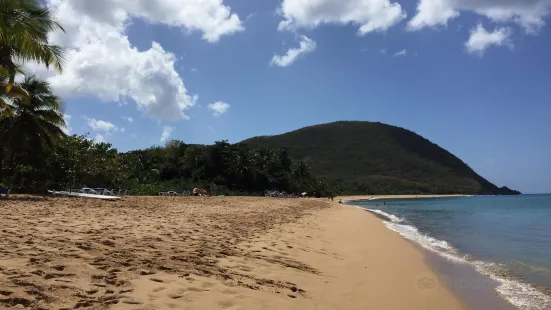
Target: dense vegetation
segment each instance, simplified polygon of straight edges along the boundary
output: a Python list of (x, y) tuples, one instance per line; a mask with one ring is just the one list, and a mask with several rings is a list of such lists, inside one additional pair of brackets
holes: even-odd
[(43, 192), (47, 189), (66, 189), (84, 185), (92, 187), (124, 188), (135, 194), (155, 194), (159, 191), (170, 190), (180, 191), (189, 190), (196, 186), (208, 187), (209, 182), (215, 182), (219, 187), (219, 192), (223, 194), (262, 194), (266, 190), (276, 189), (282, 191), (297, 193), (305, 191), (324, 196), (330, 194), (324, 181), (313, 176), (310, 167), (303, 161), (292, 161), (287, 151), (283, 148), (261, 149), (251, 149), (242, 144), (230, 144), (225, 141), (221, 141), (209, 146), (199, 145), (188, 145), (176, 140), (169, 141), (165, 146), (120, 153), (108, 143), (96, 143), (83, 136), (63, 136), (52, 148), (35, 153), (24, 147), (8, 153), (6, 148), (2, 148), (1, 182), (9, 185), (18, 192)]
[(329, 185), (338, 193), (355, 194), (367, 193), (374, 194), (418, 194), (435, 193), (482, 194), (515, 194), (519, 193), (505, 187), (499, 188), (474, 172), (470, 167), (458, 158), (444, 149), (424, 138), (406, 129), (379, 123), (370, 122), (348, 121), (313, 126), (276, 136), (256, 137), (242, 142), (252, 147), (288, 147), (291, 157), (307, 161), (311, 165), (313, 173), (328, 180)]

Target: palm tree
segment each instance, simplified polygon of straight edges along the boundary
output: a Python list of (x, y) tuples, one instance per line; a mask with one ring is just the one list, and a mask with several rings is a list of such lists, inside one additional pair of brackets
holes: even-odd
[(62, 26), (54, 20), (52, 12), (41, 5), (40, 0), (0, 0), (0, 67), (6, 70), (9, 77), (8, 82), (5, 87), (5, 93), (10, 93), (14, 84), (15, 76), (17, 72), (17, 61), (25, 62), (32, 61), (43, 64), (47, 67), (53, 66), (57, 71), (61, 71), (63, 62), (64, 49), (57, 45), (48, 44), (48, 33), (59, 29), (63, 31)]
[(62, 113), (63, 104), (61, 99), (53, 93), (48, 83), (33, 76), (29, 76), (19, 85), (16, 84), (17, 89), (21, 88), (26, 90), (27, 98), (14, 98), (6, 102), (9, 108), (0, 110), (0, 140), (9, 149), (12, 154), (22, 150), (42, 151), (51, 149), (56, 141), (65, 135), (62, 128), (65, 128), (65, 123)]
[(10, 93), (4, 93), (6, 88), (10, 77), (8, 71), (3, 68), (0, 68), (0, 111), (11, 115), (10, 102), (15, 99), (20, 99), (26, 101), (30, 100), (27, 91), (19, 85), (15, 84), (11, 89)]
[(305, 185), (312, 180), (312, 171), (310, 166), (307, 161), (303, 160), (298, 160), (295, 164), (293, 168), (292, 175), (293, 178), (295, 183), (301, 188)]
[(226, 171), (231, 176), (235, 177), (238, 182), (245, 182), (256, 179), (257, 174), (257, 170), (255, 166), (255, 162), (253, 157), (250, 151), (246, 146), (242, 145), (238, 145), (234, 151), (233, 151), (228, 159), (228, 167)]

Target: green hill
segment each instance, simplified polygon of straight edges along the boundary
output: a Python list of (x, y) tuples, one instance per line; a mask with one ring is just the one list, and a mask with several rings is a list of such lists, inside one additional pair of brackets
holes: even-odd
[(506, 187), (499, 188), (479, 175), (460, 159), (444, 149), (411, 131), (398, 127), (380, 123), (353, 121), (342, 121), (308, 127), (280, 135), (255, 137), (241, 142), (253, 148), (263, 148), (284, 147), (288, 148), (291, 156), (296, 159), (306, 159), (310, 164), (315, 175), (325, 178), (338, 192), (350, 194), (408, 194), (437, 193), (480, 194), (520, 194)]

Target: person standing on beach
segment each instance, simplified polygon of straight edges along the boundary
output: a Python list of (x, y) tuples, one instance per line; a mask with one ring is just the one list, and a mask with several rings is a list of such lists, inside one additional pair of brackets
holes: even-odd
[(212, 196), (216, 196), (217, 191), (217, 187), (215, 183), (213, 182), (212, 181), (210, 185), (211, 189), (211, 194)]

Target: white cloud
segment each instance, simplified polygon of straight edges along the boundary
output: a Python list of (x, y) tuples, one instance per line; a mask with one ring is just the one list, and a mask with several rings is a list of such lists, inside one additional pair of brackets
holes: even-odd
[(425, 27), (429, 27), (437, 25), (446, 25), (449, 20), (459, 16), (459, 12), (452, 7), (449, 3), (449, 0), (419, 0), (417, 8), (417, 14), (414, 18), (409, 21), (408, 26), (408, 30), (417, 30), (421, 29)]
[(130, 123), (134, 122), (133, 121), (133, 118), (132, 117), (128, 117), (124, 116), (122, 118)]
[(105, 142), (106, 141), (104, 136), (100, 134), (96, 134), (95, 139), (94, 137), (94, 142), (99, 143)]
[(182, 79), (174, 68), (177, 60), (174, 54), (166, 51), (156, 42), (152, 42), (150, 48), (140, 51), (130, 43), (125, 33), (133, 17), (142, 19), (151, 24), (163, 24), (188, 30), (201, 32), (204, 39), (210, 42), (215, 42), (223, 36), (243, 30), (242, 22), (236, 14), (220, 0), (202, 0), (188, 1), (166, 0), (153, 1), (147, 0), (96, 0), (92, 1), (78, 0), (67, 1), (61, 0), (47, 0), (46, 4), (54, 13), (65, 28), (66, 33), (56, 32), (50, 36), (50, 42), (67, 46), (66, 64), (63, 74), (56, 75), (36, 65), (32, 69), (43, 77), (47, 77), (53, 88), (63, 96), (97, 96), (103, 101), (124, 103), (128, 99), (133, 99), (139, 109), (148, 115), (168, 119), (187, 119), (184, 111), (195, 104), (198, 96), (189, 94)]
[(119, 130), (117, 129), (119, 128), (110, 122), (101, 120), (97, 120), (93, 118), (89, 118), (85, 117), (86, 120), (88, 125), (92, 130), (97, 131), (101, 131), (105, 133), (108, 133)]
[(405, 56), (407, 55), (407, 50), (405, 49), (402, 50), (393, 54), (392, 57), (396, 57)]
[(65, 128), (62, 128), (62, 129), (65, 134), (70, 135), (72, 130), (72, 128), (70, 126), (70, 121), (72, 118), (72, 116), (67, 114), (64, 114), (63, 117), (65, 121)]
[(125, 132), (125, 128), (119, 128), (115, 125), (109, 121), (99, 120), (93, 118), (83, 117), (86, 121), (88, 126), (96, 133), (94, 141), (98, 143), (102, 142), (106, 142), (108, 138), (112, 136), (113, 133), (118, 131)]
[(69, 49), (64, 71), (61, 75), (50, 76), (48, 80), (54, 89), (63, 96), (69, 96), (90, 95), (99, 97), (103, 102), (125, 102), (127, 97), (133, 99), (139, 110), (150, 116), (169, 119), (187, 119), (183, 111), (194, 105), (197, 99), (196, 95), (189, 95), (182, 80), (174, 69), (174, 55), (164, 51), (158, 43), (154, 42), (149, 50), (141, 52), (131, 46), (127, 37), (117, 33), (106, 33), (102, 39), (95, 38), (76, 49)]
[(120, 129), (121, 133), (125, 133), (125, 128), (123, 127), (121, 128)]
[(230, 107), (230, 105), (224, 102), (220, 101), (214, 103), (212, 103), (208, 105), (208, 108), (212, 111), (214, 116), (219, 116), (225, 113)]
[(473, 54), (477, 54), (481, 56), (485, 53), (486, 49), (492, 46), (502, 46), (507, 45), (512, 46), (510, 42), (510, 37), (512, 33), (509, 28), (497, 28), (491, 32), (487, 31), (482, 24), (479, 24), (471, 30), (470, 37), (468, 41), (464, 44), (468, 53)]
[(459, 16), (462, 11), (466, 11), (487, 17), (495, 22), (514, 22), (520, 25), (529, 33), (533, 33), (546, 24), (543, 18), (549, 14), (551, 7), (551, 0), (419, 0), (417, 7), (417, 13), (415, 17), (411, 19), (408, 25), (408, 30), (418, 30), (427, 27), (431, 27), (441, 25), (446, 26), (448, 21)]
[(286, 67), (294, 63), (299, 57), (307, 54), (313, 52), (316, 48), (316, 42), (306, 36), (302, 35), (301, 37), (300, 44), (298, 48), (291, 48), (287, 51), (285, 55), (274, 55), (272, 59), (270, 64), (282, 67)]
[(279, 30), (294, 30), (300, 28), (314, 28), (323, 24), (340, 24), (345, 25), (350, 24), (359, 26), (358, 35), (363, 35), (375, 31), (384, 31), (396, 24), (407, 16), (398, 3), (393, 3), (388, 0), (283, 0), (279, 12), (284, 19), (279, 25)]
[(162, 143), (166, 142), (171, 135), (175, 127), (165, 126), (163, 128), (162, 134), (160, 139), (160, 143)]
[(204, 39), (210, 42), (214, 42), (219, 41), (220, 37), (244, 30), (242, 22), (237, 14), (231, 12), (231, 7), (223, 5), (223, 0), (166, 0), (151, 2), (151, 0), (124, 0), (125, 8), (133, 15), (141, 17), (152, 23), (162, 23), (171, 26), (179, 27), (202, 32)]
[[(48, 6), (55, 8), (57, 13), (61, 13), (60, 18), (71, 21), (71, 27), (80, 22), (89, 30), (99, 30), (103, 27), (121, 28), (133, 18), (139, 18), (151, 24), (162, 24), (173, 27), (178, 27), (190, 31), (197, 31), (202, 33), (202, 38), (210, 42), (217, 42), (222, 36), (229, 35), (244, 30), (242, 22), (237, 14), (231, 12), (231, 8), (223, 4), (223, 0), (159, 0), (152, 2), (148, 0), (96, 0), (92, 1), (82, 0), (46, 0)], [(73, 16), (66, 15), (71, 12), (79, 13), (79, 15)]]

